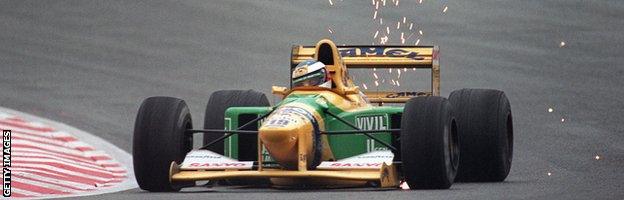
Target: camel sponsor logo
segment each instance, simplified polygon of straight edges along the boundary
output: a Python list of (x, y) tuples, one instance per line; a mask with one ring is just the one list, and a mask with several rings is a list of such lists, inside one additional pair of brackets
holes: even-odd
[(375, 47), (360, 47), (356, 48), (344, 48), (338, 49), (342, 57), (392, 57), (407, 58), (415, 60), (423, 60), (425, 57), (418, 56), (418, 52), (409, 51), (401, 48), (397, 48)]
[(386, 96), (386, 98), (391, 98), (408, 97), (414, 97), (419, 96), (424, 94), (425, 93), (417, 92), (398, 92), (396, 93), (388, 93)]

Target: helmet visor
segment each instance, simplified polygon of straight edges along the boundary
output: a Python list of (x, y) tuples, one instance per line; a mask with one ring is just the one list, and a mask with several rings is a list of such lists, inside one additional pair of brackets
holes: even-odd
[(308, 86), (317, 86), (327, 81), (326, 73), (325, 69), (321, 69), (314, 72), (304, 75), (293, 80), (293, 87)]

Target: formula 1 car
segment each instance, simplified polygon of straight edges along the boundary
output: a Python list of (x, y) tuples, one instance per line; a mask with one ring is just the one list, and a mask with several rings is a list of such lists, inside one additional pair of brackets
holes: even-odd
[[(291, 73), (297, 64), (312, 59), (325, 63), (333, 86), (329, 88), (311, 86), (291, 87), (281, 87), (273, 86), (272, 93), (280, 97), (280, 102), (272, 107), (264, 94), (250, 90), (227, 90), (214, 92), (208, 101), (203, 129), (194, 129), (188, 107), (183, 100), (170, 97), (150, 97), (143, 101), (136, 118), (133, 141), (133, 159), (136, 178), (141, 189), (155, 192), (166, 191), (178, 191), (182, 188), (194, 186), (196, 181), (207, 180), (211, 182), (248, 185), (267, 184), (277, 187), (368, 187), (397, 188), (403, 181), (412, 189), (447, 189), (456, 181), (496, 182), (505, 180), (510, 170), (513, 146), (513, 126), (510, 104), (503, 91), (484, 89), (464, 89), (453, 91), (448, 99), (440, 96), (440, 67), (437, 46), (336, 46), (332, 41), (324, 39), (313, 46), (293, 45), (291, 59)], [(431, 91), (387, 92), (369, 92), (360, 90), (346, 72), (351, 68), (420, 68), (431, 69)], [(192, 136), (197, 133), (204, 134), (203, 146), (193, 150)]]

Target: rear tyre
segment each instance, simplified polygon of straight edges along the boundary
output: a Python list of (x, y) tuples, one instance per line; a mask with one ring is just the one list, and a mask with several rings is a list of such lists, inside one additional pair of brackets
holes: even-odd
[(402, 117), (400, 138), (403, 173), (408, 185), (412, 189), (448, 189), (452, 184), (456, 175), (459, 159), (459, 144), (457, 132), (457, 128), (451, 104), (446, 98), (432, 96), (430, 97), (416, 97), (411, 99), (406, 103)]
[[(215, 129), (224, 130), (224, 118), (226, 109), (232, 107), (271, 106), (265, 94), (251, 90), (221, 90), (215, 92), (211, 95), (206, 108), (204, 122), (204, 129)], [(239, 146), (239, 160), (257, 161), (257, 135), (238, 135), (239, 139), (238, 148)], [(241, 185), (249, 185), (268, 184), (268, 179), (236, 180), (231, 179), (226, 182), (226, 184)], [(217, 142), (206, 149), (220, 154), (224, 153), (224, 142)], [(222, 136), (217, 134), (204, 134), (203, 144), (205, 145)], [(242, 116), (239, 119), (239, 125), (241, 125), (256, 118), (258, 116)], [(246, 130), (257, 130), (257, 125), (251, 125)]]
[(186, 154), (192, 149), (192, 138), (190, 134), (186, 134), (184, 130), (192, 129), (192, 121), (189, 109), (184, 101), (176, 98), (168, 97), (151, 97), (144, 100), (140, 107), (136, 118), (133, 139), (133, 157), (134, 171), (138, 184), (141, 189), (154, 192), (178, 191), (183, 187), (193, 186), (194, 182), (188, 182), (172, 184), (169, 180), (169, 170), (172, 160), (181, 164)]
[(513, 148), (513, 125), (510, 104), (504, 92), (496, 90), (482, 89), (463, 89), (451, 92), (449, 99), (453, 105), (457, 114), (460, 142), (460, 147), (462, 154), (460, 158), (457, 180), (467, 182), (497, 182), (504, 181), (508, 175), (511, 167)]

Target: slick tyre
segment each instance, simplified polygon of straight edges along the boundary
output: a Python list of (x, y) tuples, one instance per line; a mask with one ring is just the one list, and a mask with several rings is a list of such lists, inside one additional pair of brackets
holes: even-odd
[[(213, 93), (210, 97), (207, 104), (205, 112), (204, 125), (204, 129), (215, 129), (224, 130), (224, 117), (226, 109), (233, 107), (249, 107), (256, 106), (260, 107), (271, 106), (265, 94), (251, 90), (221, 90)], [(243, 148), (239, 148), (239, 160), (257, 160), (257, 135), (239, 135), (239, 142), (238, 147), (245, 147)], [(237, 180), (231, 179), (221, 183), (236, 185), (250, 185), (265, 184), (269, 182), (265, 179)], [(206, 149), (220, 154), (224, 154), (224, 142), (217, 142)], [(222, 136), (217, 134), (204, 134), (203, 143), (205, 145)], [(239, 119), (239, 125), (241, 125), (256, 118), (258, 116), (242, 116)], [(247, 130), (257, 130), (257, 125), (252, 125)]]
[(430, 97), (416, 97), (409, 100), (405, 106), (401, 121), (401, 127), (400, 138), (403, 173), (408, 184), (411, 189), (448, 189), (453, 183), (457, 171), (459, 159), (459, 141), (456, 122), (451, 104), (446, 98), (432, 96)]
[(457, 178), (457, 181), (470, 182), (497, 182), (504, 181), (510, 171), (512, 161), (513, 149), (513, 124), (510, 104), (504, 92), (496, 90), (484, 89), (463, 89), (451, 92), (449, 99), (455, 109), (458, 123), (461, 155)]
[(185, 133), (185, 130), (192, 129), (192, 121), (189, 109), (184, 101), (176, 98), (168, 97), (151, 97), (144, 100), (140, 107), (136, 118), (133, 139), (133, 157), (134, 171), (138, 184), (141, 189), (153, 192), (179, 191), (183, 187), (193, 186), (195, 183), (189, 182), (171, 184), (169, 180), (169, 170), (171, 162), (181, 163), (186, 155), (192, 148), (192, 139), (191, 135)]

